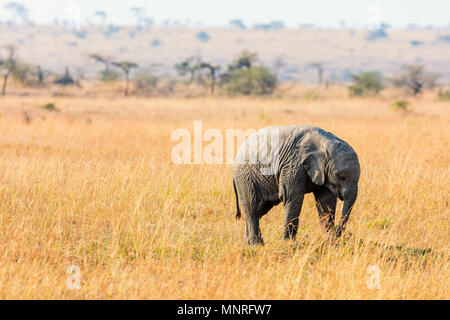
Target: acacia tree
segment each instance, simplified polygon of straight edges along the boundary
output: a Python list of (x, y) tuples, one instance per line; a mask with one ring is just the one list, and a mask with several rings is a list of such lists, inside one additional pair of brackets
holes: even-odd
[(189, 74), (189, 79), (187, 83), (188, 84), (192, 84), (195, 79), (196, 72), (197, 72), (200, 59), (197, 57), (191, 57), (187, 59), (180, 63), (175, 65), (175, 68), (177, 72), (180, 76), (184, 76), (188, 74)]
[(247, 51), (243, 51), (239, 57), (238, 57), (234, 63), (229, 66), (229, 70), (231, 71), (235, 69), (241, 69), (243, 68), (250, 69), (252, 66), (258, 59), (257, 53), (255, 53)]
[(412, 65), (402, 66), (402, 72), (390, 79), (394, 86), (402, 87), (413, 93), (414, 97), (422, 93), (424, 89), (429, 88), (433, 88), (436, 84), (437, 79), (440, 78), (438, 74), (425, 71), (425, 67), (423, 65), (416, 64)]
[(228, 72), (222, 75), (221, 76), (223, 82), (226, 86), (227, 91), (231, 94), (258, 95), (264, 95), (271, 94), (277, 85), (277, 76), (270, 71), (270, 69), (257, 62), (258, 62), (258, 54), (245, 51), (228, 67)]
[(97, 16), (101, 19), (101, 24), (104, 25), (105, 25), (107, 17), (107, 15), (105, 11), (96, 11), (95, 10), (94, 15)]
[(286, 65), (285, 61), (283, 57), (277, 57), (273, 63), (273, 68), (275, 76), (279, 77), (280, 70), (282, 70)]
[(110, 57), (105, 56), (98, 54), (90, 54), (89, 57), (99, 63), (104, 64), (106, 70), (107, 69), (108, 69), (112, 62), (112, 58)]
[(2, 96), (6, 94), (6, 89), (9, 76), (15, 71), (17, 67), (16, 52), (16, 48), (12, 45), (8, 45), (3, 48), (6, 52), (6, 58), (4, 59), (3, 60), (0, 56), (0, 69), (2, 70), (3, 74)]
[(137, 68), (138, 66), (136, 63), (127, 61), (123, 61), (119, 62), (113, 62), (112, 64), (121, 70), (124, 74), (125, 80), (125, 84), (124, 95), (127, 96), (128, 96), (129, 84), (130, 77), (130, 73), (133, 68)]
[(217, 72), (220, 68), (220, 66), (214, 66), (210, 63), (203, 62), (198, 65), (198, 69), (206, 69), (209, 71), (210, 75), (210, 88), (211, 94), (214, 94), (216, 82), (216, 78)]
[(11, 14), (23, 23), (27, 25), (32, 25), (32, 21), (29, 19), (28, 12), (29, 10), (25, 8), (25, 6), (19, 3), (15, 2), (9, 2), (3, 7), (7, 10), (11, 12)]
[(98, 54), (90, 54), (89, 57), (99, 63), (104, 65), (104, 70), (100, 72), (100, 80), (107, 82), (106, 81), (116, 80), (118, 77), (117, 73), (115, 73), (113, 69), (112, 71), (110, 67), (113, 63), (113, 58), (111, 57)]
[(318, 73), (318, 83), (319, 85), (322, 84), (323, 80), (323, 63), (321, 62), (313, 62), (309, 64), (309, 66), (316, 69)]
[(150, 26), (153, 24), (153, 20), (149, 17), (147, 16), (146, 12), (146, 8), (142, 7), (133, 7), (129, 10), (134, 14), (137, 21), (137, 28), (139, 29), (143, 26)]

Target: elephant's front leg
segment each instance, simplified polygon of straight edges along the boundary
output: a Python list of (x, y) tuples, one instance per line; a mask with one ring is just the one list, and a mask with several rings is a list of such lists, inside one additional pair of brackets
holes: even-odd
[(285, 222), (284, 225), (284, 240), (295, 239), (297, 232), (299, 221), (299, 216), (302, 206), (304, 195), (300, 195), (294, 196), (288, 198), (284, 203)]
[(316, 202), (316, 206), (318, 213), (321, 226), (324, 232), (327, 232), (333, 229), (334, 225), (336, 205), (337, 199), (328, 189), (324, 187), (321, 190), (314, 192)]

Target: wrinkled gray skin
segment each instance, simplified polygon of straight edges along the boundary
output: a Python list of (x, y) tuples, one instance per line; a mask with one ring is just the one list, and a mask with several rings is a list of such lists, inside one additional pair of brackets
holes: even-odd
[[(319, 128), (301, 125), (285, 127), (270, 127), (262, 129), (254, 134), (264, 142), (255, 147), (255, 143), (249, 143), (252, 136), (244, 142), (240, 149), (233, 165), (233, 182), (236, 196), (237, 218), (241, 216), (239, 205), (240, 200), (245, 215), (246, 223), (246, 239), (250, 245), (259, 244), (264, 244), (261, 234), (259, 223), (260, 218), (264, 215), (274, 206), (282, 202), (284, 206), (285, 219), (284, 224), (284, 239), (294, 239), (297, 232), (299, 216), (304, 198), (304, 194), (312, 192), (315, 196), (317, 209), (322, 227), (325, 232), (335, 229), (335, 235), (340, 236), (347, 222), (353, 205), (357, 197), (360, 168), (358, 158), (354, 150), (345, 142), (334, 135)], [(338, 228), (334, 228), (335, 213), (337, 198), (344, 201), (342, 215)], [(277, 143), (272, 143), (270, 139), (263, 138), (267, 130), (277, 130), (279, 138)], [(266, 172), (271, 164), (273, 171)], [(271, 156), (265, 158), (267, 154)]]

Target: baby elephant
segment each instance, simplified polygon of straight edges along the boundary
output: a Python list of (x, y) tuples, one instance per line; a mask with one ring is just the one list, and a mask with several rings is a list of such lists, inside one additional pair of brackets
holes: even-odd
[[(333, 134), (316, 127), (298, 125), (285, 127), (268, 127), (260, 130), (249, 137), (242, 145), (233, 164), (233, 182), (237, 207), (236, 218), (240, 219), (239, 198), (244, 211), (246, 222), (246, 239), (250, 245), (259, 244), (264, 244), (261, 234), (259, 223), (260, 218), (264, 215), (274, 206), (283, 201), (285, 215), (284, 228), (284, 239), (294, 239), (297, 232), (299, 216), (304, 198), (304, 194), (312, 192), (315, 196), (317, 209), (322, 227), (325, 232), (335, 230), (335, 235), (340, 236), (345, 226), (357, 197), (360, 167), (357, 155), (353, 149), (345, 142)], [(334, 223), (337, 198), (344, 201), (342, 215), (338, 227), (334, 229)]]

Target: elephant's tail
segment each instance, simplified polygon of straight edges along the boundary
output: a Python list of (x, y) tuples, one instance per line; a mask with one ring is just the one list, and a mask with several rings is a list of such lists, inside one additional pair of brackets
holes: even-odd
[(237, 220), (241, 218), (241, 212), (239, 206), (238, 194), (237, 191), (234, 179), (233, 180), (233, 186), (235, 194), (236, 202), (236, 216), (235, 216)]

